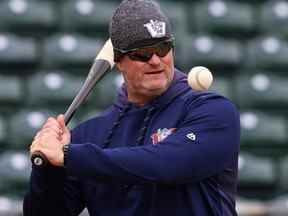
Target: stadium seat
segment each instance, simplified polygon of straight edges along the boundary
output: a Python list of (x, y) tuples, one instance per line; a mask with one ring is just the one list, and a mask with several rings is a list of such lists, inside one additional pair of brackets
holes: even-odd
[(267, 215), (268, 209), (266, 202), (263, 201), (256, 198), (250, 198), (238, 197), (236, 201), (236, 209), (239, 216), (262, 216)]
[(9, 131), (10, 139), (9, 148), (14, 149), (26, 150), (30, 145), (32, 141), (32, 139), (36, 134), (38, 130), (48, 118), (49, 116), (53, 116), (53, 113), (45, 110), (30, 110), (26, 109), (28, 110), (21, 110), (18, 112), (13, 114), (9, 119), (9, 126), (10, 130)]
[[(287, 191), (288, 193), (288, 158), (286, 153), (286, 157), (285, 157), (281, 160), (280, 161), (280, 182), (281, 188), (283, 191)], [(288, 150), (287, 151), (288, 153)]]
[(247, 73), (243, 72), (238, 73), (242, 75), (237, 76), (235, 84), (235, 93), (240, 107), (245, 108), (252, 108), (276, 110), (282, 109), (286, 109), (288, 106), (288, 88), (287, 84), (288, 80), (288, 76), (282, 75), (277, 74), (277, 72), (270, 72), (252, 71), (252, 73)]
[(106, 108), (112, 104), (117, 95), (117, 89), (122, 85), (124, 81), (122, 75), (116, 71), (112, 71), (112, 72), (106, 75), (99, 83), (93, 91), (92, 95), (89, 98), (87, 102), (90, 107), (92, 112), (96, 109), (99, 110)]
[(260, 111), (250, 111), (246, 110), (241, 112), (240, 121), (241, 119), (241, 145), (245, 145), (253, 147), (253, 146), (264, 149), (266, 147), (271, 147), (275, 149), (285, 147), (288, 139), (287, 134), (287, 122), (284, 117), (265, 113)]
[[(214, 0), (210, 1), (206, 1), (197, 3), (191, 7), (189, 15), (191, 21), (195, 19), (196, 24), (196, 28), (198, 32), (206, 32), (215, 33), (220, 35), (242, 37), (246, 34), (247, 35), (255, 31), (255, 17), (254, 10), (252, 4), (234, 1), (220, 0)], [(193, 25), (191, 25), (192, 29), (193, 31)]]
[(277, 180), (277, 175), (275, 169), (275, 163), (269, 158), (260, 157), (242, 152), (239, 157), (239, 184), (240, 188), (242, 187), (246, 187), (257, 188), (274, 186), (276, 184)]
[(258, 23), (259, 28), (263, 34), (272, 34), (280, 36), (288, 36), (288, 31), (287, 27), (288, 23), (288, 3), (287, 1), (279, 0), (270, 0), (260, 5)]
[(273, 36), (263, 36), (252, 40), (248, 42), (246, 49), (247, 54), (243, 61), (244, 65), (253, 69), (257, 69), (278, 70), (287, 70), (288, 66), (287, 57), (288, 59), (288, 43), (284, 40), (279, 37)]
[(183, 2), (179, 2), (162, 0), (158, 1), (162, 9), (165, 14), (169, 19), (172, 27), (174, 38), (175, 36), (175, 54), (176, 52), (175, 59), (175, 64), (180, 68), (182, 67), (181, 62), (182, 64), (182, 57), (177, 53), (181, 53), (183, 48), (181, 45), (181, 39), (189, 34), (188, 31), (188, 25), (190, 26), (194, 26), (194, 21), (190, 19), (188, 23), (188, 20), (187, 15), (186, 6)]
[(272, 216), (282, 216), (287, 215), (288, 211), (288, 204), (287, 206), (288, 200), (288, 195), (286, 194), (284, 194), (276, 197), (267, 204), (268, 208), (267, 215)]
[(217, 77), (214, 77), (212, 85), (209, 90), (215, 92), (216, 92), (232, 100), (233, 100), (234, 97), (232, 89), (233, 81), (231, 78), (225, 77), (221, 77), (215, 76)]
[(56, 10), (54, 10), (54, 6), (51, 2), (47, 1), (25, 0), (4, 0), (0, 2), (0, 18), (1, 22), (0, 25), (0, 29), (8, 31), (23, 32), (25, 33), (29, 31), (33, 32), (36, 34), (43, 30), (47, 31), (54, 28), (57, 24), (56, 15)]
[(8, 141), (6, 140), (7, 138), (7, 123), (5, 119), (0, 115), (0, 151), (4, 149), (3, 145), (4, 147), (4, 144)]
[(29, 104), (43, 106), (49, 106), (51, 107), (59, 105), (62, 106), (66, 106), (71, 103), (73, 99), (82, 86), (83, 79), (77, 76), (72, 75), (67, 72), (61, 71), (43, 71), (36, 74), (30, 77), (27, 83), (28, 95), (27, 99)]
[(22, 101), (23, 101), (23, 86), (19, 77), (13, 76), (14, 77), (0, 75), (0, 103), (7, 105), (7, 103), (12, 104), (16, 104)]
[(20, 66), (23, 70), (22, 66), (30, 66), (36, 64), (38, 60), (37, 45), (34, 38), (29, 38), (17, 36), (12, 34), (4, 33), (0, 33), (0, 67), (5, 68), (5, 70), (7, 70), (7, 66)]
[(117, 4), (112, 2), (106, 1), (81, 0), (80, 0), (73, 0), (64, 2), (61, 8), (61, 21), (62, 29), (67, 31), (68, 30), (75, 30), (87, 32), (95, 35), (108, 37), (108, 28), (111, 16), (113, 12), (117, 6)]
[(78, 66), (80, 67), (83, 66), (91, 65), (98, 52), (104, 44), (104, 41), (101, 39), (90, 38), (82, 35), (76, 34), (57, 34), (47, 38), (44, 43), (43, 58), (43, 64), (48, 67), (54, 68), (61, 67), (70, 67), (70, 68)]
[[(177, 38), (181, 38), (183, 35), (184, 34), (188, 34), (188, 21), (186, 11), (186, 4), (181, 3), (183, 2), (178, 2), (161, 0), (159, 3), (162, 9), (165, 14), (169, 19), (171, 23), (173, 31), (175, 35), (176, 39), (176, 44), (177, 42)], [(190, 26), (193, 26), (194, 24), (193, 20), (190, 20), (189, 23)]]
[(22, 215), (22, 197), (15, 199), (15, 197), (13, 197), (5, 195), (0, 195), (0, 215), (7, 216), (18, 216)]
[(241, 63), (242, 55), (242, 50), (240, 45), (237, 40), (231, 40), (204, 34), (194, 35), (181, 39), (182, 52), (182, 60), (183, 58), (182, 64), (191, 67), (191, 65), (204, 65), (210, 67), (211, 69), (218, 68), (225, 69), (229, 69), (237, 67)]
[(31, 170), (31, 168), (29, 156), (26, 152), (10, 151), (6, 151), (0, 155), (0, 177), (1, 175), (0, 184), (0, 190), (2, 194), (5, 193), (17, 195), (18, 192), (24, 192), (28, 183), (29, 178)]

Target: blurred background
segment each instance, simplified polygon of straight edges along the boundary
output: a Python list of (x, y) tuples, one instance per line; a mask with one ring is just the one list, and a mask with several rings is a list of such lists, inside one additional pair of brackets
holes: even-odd
[[(288, 215), (288, 124), (287, 120), (288, 102), (288, 0), (188, 0), (178, 1), (160, 0), (160, 4), (172, 22), (176, 39), (176, 66), (187, 73), (194, 66), (202, 65), (207, 67), (213, 72), (215, 80), (211, 89), (220, 93), (231, 99), (238, 107), (241, 113), (241, 153), (239, 159), (239, 189), (237, 207), (240, 216), (257, 215)], [(110, 0), (0, 0), (0, 216), (21, 215), (22, 202), (23, 196), (27, 189), (30, 170), (30, 164), (28, 156), (28, 148), (35, 133), (49, 115), (56, 115), (65, 111), (80, 88), (88, 72), (95, 55), (108, 37), (108, 26), (111, 15), (120, 1)], [(71, 123), (71, 127), (98, 113), (113, 102), (117, 89), (123, 81), (118, 72), (113, 71), (98, 84), (89, 98), (76, 114)]]

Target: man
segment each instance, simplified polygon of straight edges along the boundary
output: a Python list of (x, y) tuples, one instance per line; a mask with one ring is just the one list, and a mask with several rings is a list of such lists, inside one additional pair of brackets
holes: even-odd
[(174, 68), (174, 41), (169, 23), (157, 4), (150, 0), (124, 0), (115, 11), (110, 24), (110, 35), (114, 50), (117, 67), (124, 77), (125, 83), (119, 93), (118, 101), (100, 116), (83, 123), (74, 129), (71, 134), (65, 125), (63, 115), (48, 120), (37, 134), (30, 148), (30, 152), (41, 151), (48, 158), (50, 165), (44, 168), (33, 167), (29, 192), (24, 199), (24, 215), (51, 215), (78, 215), (86, 206), (91, 216), (161, 216), (189, 216), (236, 215), (235, 204), (239, 142), (239, 115), (233, 104), (223, 97), (213, 93), (193, 91), (187, 84), (187, 76)]

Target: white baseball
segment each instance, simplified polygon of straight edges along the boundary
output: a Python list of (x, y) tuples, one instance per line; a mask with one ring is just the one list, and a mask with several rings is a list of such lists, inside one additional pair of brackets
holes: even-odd
[(195, 66), (197, 67), (193, 67), (188, 74), (188, 78), (187, 79), (188, 83), (192, 89), (199, 91), (201, 91), (208, 90), (211, 85), (213, 81), (213, 76), (209, 69), (205, 67), (201, 66)]

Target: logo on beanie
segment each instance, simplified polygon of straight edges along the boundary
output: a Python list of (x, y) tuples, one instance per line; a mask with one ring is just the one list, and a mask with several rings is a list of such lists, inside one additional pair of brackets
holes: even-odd
[(146, 27), (152, 37), (153, 38), (157, 38), (164, 37), (166, 34), (166, 24), (167, 23), (156, 20), (150, 20), (150, 22), (145, 24), (144, 23), (144, 27)]

